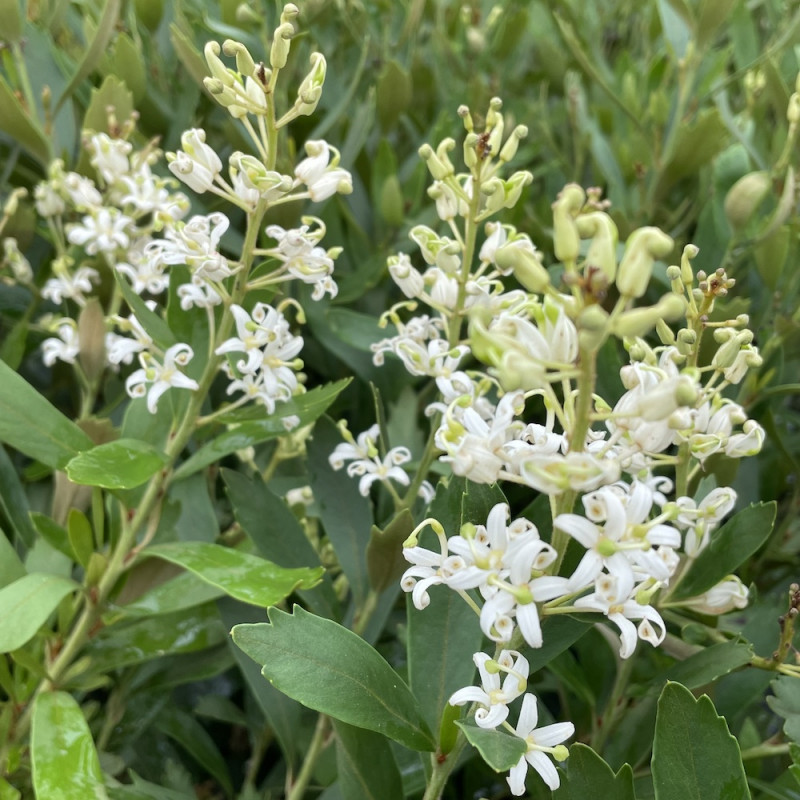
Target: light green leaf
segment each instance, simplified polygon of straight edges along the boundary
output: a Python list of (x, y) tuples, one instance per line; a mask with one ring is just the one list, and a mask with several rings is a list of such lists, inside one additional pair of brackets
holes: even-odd
[(86, 568), (94, 551), (94, 538), (91, 525), (85, 514), (76, 508), (71, 508), (68, 517), (67, 531), (71, 548), (77, 562)]
[(151, 616), (171, 613), (198, 606), (224, 596), (224, 590), (200, 579), (193, 572), (184, 572), (148, 591), (133, 602), (114, 609), (128, 616)]
[(583, 800), (596, 797), (605, 800), (635, 800), (632, 768), (627, 763), (615, 774), (611, 767), (596, 753), (589, 747), (580, 743), (570, 746), (570, 754), (566, 763), (567, 777), (553, 795), (553, 800)]
[(10, 44), (19, 40), (22, 35), (22, 16), (20, 10), (19, 0), (0, 0), (0, 41)]
[(37, 512), (30, 512), (30, 518), (39, 536), (51, 546), (64, 555), (68, 557), (71, 561), (75, 560), (72, 546), (70, 543), (68, 533), (66, 529), (56, 523), (50, 516)]
[(26, 573), (24, 566), (16, 551), (4, 532), (0, 528), (0, 588), (4, 587), (24, 576)]
[(38, 800), (107, 800), (103, 775), (91, 733), (81, 708), (70, 694), (63, 692), (44, 692), (36, 698), (33, 712), (31, 742), (32, 771), (34, 791)]
[(0, 440), (29, 456), (55, 469), (61, 468), (80, 452), (93, 446), (91, 439), (79, 428), (52, 405), (28, 383), (5, 363), (0, 361)]
[(174, 22), (170, 27), (170, 39), (180, 61), (194, 81), (200, 86), (204, 86), (203, 79), (210, 75), (204, 59), (193, 43), (180, 29)]
[(320, 581), (324, 570), (322, 567), (289, 569), (282, 568), (260, 557), (218, 545), (204, 542), (188, 542), (158, 545), (148, 548), (142, 553), (142, 557), (157, 557), (178, 565), (190, 571), (205, 582), (217, 587), (229, 595), (244, 602), (263, 607), (269, 607), (283, 600), (296, 589), (310, 589)]
[(99, 445), (74, 457), (66, 466), (67, 475), (74, 483), (111, 489), (130, 489), (142, 484), (164, 467), (168, 459), (151, 445), (143, 441), (132, 439), (120, 439)]
[(238, 625), (232, 629), (233, 641), (262, 667), (262, 673), (276, 688), (305, 705), (349, 724), (381, 733), (414, 750), (433, 750), (434, 743), (415, 698), (391, 666), (364, 640), (339, 624), (313, 615), (295, 605), (292, 615), (272, 608), (269, 613), (270, 624)]
[[(90, 94), (90, 99), (82, 126), (86, 130), (91, 130), (99, 132), (108, 130), (108, 108), (113, 107), (116, 119), (125, 120), (129, 118), (133, 110), (133, 96), (123, 82), (113, 75), (108, 75), (98, 89), (93, 89)], [(88, 166), (88, 154), (82, 154), (80, 159), (79, 166), (85, 162)]]
[(66, 100), (70, 98), (83, 81), (95, 68), (106, 53), (106, 49), (112, 38), (118, 21), (121, 8), (121, 0), (107, 0), (93, 38), (86, 49), (82, 59), (71, 79), (55, 106), (54, 114), (56, 114)]
[(134, 291), (126, 279), (119, 272), (115, 272), (117, 283), (127, 303), (144, 329), (157, 345), (165, 350), (176, 343), (175, 335), (164, 320), (156, 313), (148, 308), (140, 296)]
[(41, 573), (32, 573), (22, 577), (0, 590), (0, 653), (10, 652), (21, 647), (33, 637), (64, 597), (79, 588), (74, 581), (51, 574)]
[(20, 800), (21, 794), (18, 790), (9, 784), (4, 778), (0, 777), (0, 800)]
[(675, 59), (683, 58), (691, 35), (690, 29), (686, 18), (677, 12), (669, 0), (657, 0), (657, 8), (661, 21), (663, 33), (673, 52)]
[(388, 742), (385, 737), (370, 731), (348, 725), (338, 720), (333, 720), (337, 738), (336, 756), (338, 777), (343, 796), (351, 800), (403, 800), (402, 779)]
[(297, 428), (307, 426), (320, 417), (344, 388), (349, 384), (350, 380), (345, 379), (312, 390), (277, 406), (275, 413), (264, 418), (262, 409), (255, 410), (259, 418), (240, 422), (201, 448), (176, 469), (174, 476), (176, 480), (187, 477), (197, 471), (239, 450), (274, 439), (288, 433), (283, 421), (288, 417), (296, 416), (300, 419)]
[(750, 794), (740, 755), (738, 742), (730, 733), (724, 718), (718, 716), (711, 700), (705, 694), (696, 701), (689, 690), (679, 684), (669, 682), (659, 698), (653, 749), (652, 772), (656, 800), (749, 800)]
[(675, 601), (698, 596), (714, 586), (734, 571), (762, 546), (771, 533), (776, 513), (776, 506), (774, 502), (754, 504), (738, 513), (722, 526), (712, 533), (710, 543), (692, 562), (682, 577), (670, 599)]
[(466, 738), (480, 753), (484, 761), (497, 772), (505, 772), (515, 765), (526, 752), (526, 745), (524, 740), (498, 729), (483, 729), (472, 723), (458, 720), (456, 724), (462, 730)]
[(16, 469), (4, 447), (0, 446), (0, 508), (16, 535), (29, 549), (33, 544), (36, 537), (36, 532), (29, 516), (29, 507), (27, 498)]

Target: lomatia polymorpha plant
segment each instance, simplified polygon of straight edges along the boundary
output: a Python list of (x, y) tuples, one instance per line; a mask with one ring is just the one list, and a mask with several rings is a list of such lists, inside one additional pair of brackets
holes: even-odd
[[(323, 248), (324, 222), (308, 215), (296, 229), (279, 226), (272, 212), (292, 202), (321, 202), (354, 189), (337, 149), (322, 139), (305, 142), (305, 156), (289, 168), (288, 124), (318, 108), (326, 73), (326, 59), (316, 52), (288, 108), (277, 108), (276, 85), (287, 64), (298, 8), (288, 4), (273, 35), (268, 67), (235, 40), (206, 45), (207, 91), (242, 128), (252, 151), (220, 154), (202, 128), (187, 130), (164, 170), (155, 143), (140, 143), (133, 121), (110, 120), (110, 131), (84, 134), (91, 176), (54, 161), (33, 199), (54, 251), (49, 276), (40, 281), (12, 238), (3, 242), (10, 279), (51, 311), (38, 317), (43, 365), (69, 364), (79, 390), (75, 426), (17, 377), (7, 401), (22, 422), (42, 414), (51, 435), (38, 439), (24, 426), (2, 428), (3, 440), (55, 471), (52, 520), (34, 515), (37, 531), (77, 565), (51, 592), (53, 602), (38, 622), (0, 633), (4, 653), (30, 646), (48, 614), (69, 596), (44, 650), (42, 674), (17, 681), (11, 739), (18, 755), (33, 727), (33, 788), (41, 798), (51, 785), (44, 729), (66, 717), (90, 744), (84, 785), (120, 789), (119, 772), (104, 777), (91, 742), (106, 751), (119, 719), (112, 715), (88, 729), (74, 698), (108, 690), (119, 708), (130, 687), (112, 681), (101, 657), (150, 607), (177, 615), (203, 612), (219, 629), (221, 595), (269, 611), (268, 622), (223, 615), (234, 644), (258, 663), (265, 679), (294, 702), (291, 719), (316, 711), (314, 727), (289, 745), (279, 712), (251, 685), (286, 757), (284, 795), (291, 800), (306, 796), (321, 755), (335, 741), (341, 797), (440, 798), (473, 747), (514, 794), (560, 788), (570, 759), (592, 775), (609, 734), (624, 723), (634, 656), (655, 647), (683, 660), (702, 652), (680, 637), (689, 624), (701, 624), (712, 646), (735, 646), (737, 662), (797, 678), (790, 656), (794, 615), (787, 615), (774, 656), (756, 657), (719, 618), (747, 606), (749, 590), (735, 572), (770, 534), (775, 508), (761, 503), (733, 513), (738, 497), (714, 464), (758, 454), (766, 434), (734, 397), (761, 360), (746, 313), (727, 318), (724, 300), (736, 282), (687, 243), (676, 260), (674, 239), (657, 227), (636, 228), (623, 244), (603, 192), (569, 183), (552, 203), (553, 261), (502, 216), (520, 203), (534, 176), (509, 167), (528, 132), (524, 124), (507, 131), (501, 101), (493, 98), (482, 121), (461, 106), (464, 137), (421, 146), (437, 223), (409, 229), (415, 252), (390, 255), (386, 266), (401, 298), (382, 315), (372, 348), (373, 363), (400, 362), (425, 394), (425, 445), (390, 441), (385, 418), (358, 434), (317, 421), (346, 385), (311, 386), (302, 366), (304, 305), (336, 298), (335, 247)], [(605, 709), (571, 720), (547, 676), (559, 658), (588, 639), (613, 654), (615, 676)], [(218, 461), (236, 455), (241, 469), (222, 471), (234, 523), (204, 540), (175, 537), (166, 511), (177, 496), (186, 504), (217, 501)], [(723, 752), (731, 743), (723, 722), (678, 684), (666, 685), (658, 713), (696, 723)], [(406, 664), (388, 663), (374, 647), (402, 589), (407, 594)], [(174, 592), (159, 584), (132, 600), (124, 586), (155, 557), (183, 569)], [(282, 463), (301, 460), (309, 483), (278, 496), (268, 485)], [(28, 573), (2, 590), (10, 601), (37, 591), (44, 578)], [(215, 209), (197, 215), (178, 180)], [(246, 780), (254, 792), (264, 748), (259, 744)], [(738, 749), (728, 778), (747, 789)], [(419, 777), (404, 793), (400, 766)], [(276, 441), (266, 460), (255, 448)], [(655, 757), (653, 780), (667, 773)], [(632, 784), (630, 769), (612, 779)]]

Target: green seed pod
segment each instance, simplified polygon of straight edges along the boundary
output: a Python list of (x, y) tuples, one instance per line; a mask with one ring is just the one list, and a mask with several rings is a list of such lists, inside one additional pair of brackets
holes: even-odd
[(379, 210), (382, 217), (389, 225), (399, 227), (404, 222), (404, 201), (402, 189), (400, 182), (396, 174), (392, 174), (386, 178), (380, 190), (379, 205)]
[(729, 190), (724, 201), (724, 211), (729, 222), (734, 230), (740, 230), (747, 225), (771, 188), (771, 182), (768, 171), (756, 171), (747, 174), (738, 180)]

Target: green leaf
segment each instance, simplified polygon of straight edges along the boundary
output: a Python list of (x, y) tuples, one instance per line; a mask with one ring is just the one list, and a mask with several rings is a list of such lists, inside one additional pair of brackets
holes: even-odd
[(149, 443), (134, 439), (119, 439), (95, 447), (74, 457), (66, 466), (67, 475), (74, 483), (111, 489), (131, 489), (144, 483), (166, 465), (168, 458)]
[(696, 701), (689, 690), (679, 684), (669, 682), (659, 698), (653, 749), (652, 772), (656, 800), (748, 800), (750, 795), (737, 741), (730, 733), (724, 718), (718, 716), (711, 700), (705, 694)]
[[(109, 124), (108, 115), (108, 107), (113, 108), (117, 120), (121, 121), (129, 118), (134, 108), (132, 95), (124, 83), (114, 76), (109, 75), (103, 81), (99, 88), (91, 91), (89, 102), (82, 126), (84, 130), (92, 130), (98, 132), (108, 131)], [(84, 158), (88, 166), (88, 156), (82, 155), (79, 164), (83, 164)]]
[(202, 580), (191, 572), (184, 572), (146, 592), (131, 603), (116, 607), (115, 610), (123, 613), (127, 616), (149, 616), (167, 614), (202, 605), (225, 595), (224, 590)]
[(156, 557), (178, 565), (190, 571), (202, 580), (220, 589), (229, 595), (244, 602), (263, 607), (268, 607), (280, 602), (298, 588), (311, 588), (319, 582), (323, 573), (323, 567), (288, 569), (282, 568), (262, 558), (230, 548), (204, 542), (166, 543), (150, 547), (142, 553), (142, 557)]
[(225, 759), (221, 755), (213, 739), (201, 724), (194, 716), (173, 707), (167, 707), (158, 718), (156, 725), (159, 729), (180, 744), (222, 787), (229, 797), (233, 794), (232, 783)]
[(767, 703), (774, 712), (785, 719), (783, 729), (786, 735), (795, 742), (800, 742), (800, 682), (795, 676), (780, 676), (771, 682), (771, 686), (774, 696), (767, 696)]
[(335, 471), (329, 464), (328, 457), (342, 440), (338, 428), (326, 417), (316, 425), (313, 438), (308, 445), (310, 483), (325, 531), (331, 542), (343, 571), (347, 578), (357, 603), (363, 601), (369, 590), (369, 585), (365, 555), (373, 522), (372, 512), (368, 499), (359, 494), (357, 482), (348, 476), (345, 470)]
[(180, 29), (176, 24), (171, 24), (170, 29), (170, 39), (180, 61), (193, 80), (200, 86), (204, 86), (203, 79), (210, 75), (204, 59), (193, 43)]
[(70, 543), (68, 533), (66, 529), (56, 523), (50, 516), (37, 512), (30, 512), (30, 518), (39, 536), (51, 546), (66, 556), (72, 561), (75, 560), (72, 546)]
[(67, 530), (71, 548), (77, 562), (86, 568), (94, 550), (94, 538), (91, 525), (85, 514), (76, 508), (71, 508), (69, 512)]
[(370, 731), (348, 725), (338, 720), (334, 720), (334, 727), (337, 738), (336, 757), (338, 778), (343, 796), (351, 800), (403, 800), (402, 781), (389, 744), (385, 737)]
[(79, 428), (52, 405), (28, 383), (5, 363), (0, 361), (0, 440), (27, 455), (54, 469), (62, 468), (78, 453), (93, 446), (91, 439)]
[(148, 79), (141, 49), (136, 45), (130, 36), (122, 33), (117, 38), (113, 59), (115, 73), (126, 85), (132, 92), (134, 102), (138, 103), (146, 95)]
[(72, 696), (64, 692), (43, 692), (36, 698), (32, 717), (31, 750), (33, 784), (36, 796), (40, 800), (55, 798), (62, 800), (103, 800), (107, 798), (103, 775), (91, 733), (81, 708)]
[(681, 579), (670, 599), (676, 601), (694, 597), (704, 593), (732, 573), (763, 545), (771, 533), (776, 513), (776, 506), (774, 502), (754, 504), (735, 515), (722, 526), (712, 533), (708, 546), (693, 560)]
[(0, 510), (16, 535), (28, 548), (32, 547), (36, 537), (36, 531), (29, 517), (29, 506), (27, 496), (22, 486), (16, 469), (4, 447), (0, 446)]
[(270, 608), (270, 624), (238, 625), (232, 631), (233, 641), (258, 663), (263, 665), (262, 674), (278, 689), (306, 706), (353, 725), (381, 733), (414, 750), (433, 750), (434, 744), (416, 700), (398, 675), (378, 653), (360, 637), (337, 623), (313, 615), (295, 605), (292, 615)]
[(480, 753), (484, 761), (497, 772), (505, 772), (512, 768), (526, 752), (526, 745), (524, 740), (497, 729), (483, 729), (474, 724), (457, 720), (456, 724), (462, 730), (466, 738)]
[(657, 7), (660, 18), (664, 36), (673, 52), (675, 59), (683, 58), (691, 33), (685, 17), (677, 12), (669, 0), (657, 0)]
[(0, 528), (0, 589), (23, 577), (26, 573), (25, 568), (16, 551), (4, 532)]
[[(262, 481), (255, 481), (238, 472), (224, 468), (221, 473), (226, 486), (236, 520), (255, 545), (261, 555), (283, 568), (320, 566), (319, 556), (307, 537), (298, 520), (282, 498), (273, 493)], [(331, 618), (337, 618), (339, 605), (330, 579), (327, 573), (320, 584), (313, 589), (301, 593), (301, 597), (314, 613)]]
[(146, 332), (158, 346), (165, 350), (177, 342), (175, 335), (164, 320), (156, 313), (148, 308), (144, 301), (133, 289), (124, 276), (115, 271), (117, 282), (125, 300)]
[(0, 800), (20, 800), (22, 794), (4, 779), (4, 778), (0, 777)]
[(713, 645), (668, 668), (659, 676), (651, 680), (653, 685), (660, 686), (664, 680), (671, 680), (680, 683), (690, 689), (695, 689), (706, 685), (748, 663), (754, 654), (752, 645), (740, 642), (730, 641)]
[(0, 41), (7, 43), (17, 42), (22, 37), (22, 15), (20, 11), (19, 0), (0, 0)]
[(553, 795), (553, 800), (584, 800), (595, 797), (605, 800), (635, 800), (632, 769), (627, 763), (615, 774), (611, 767), (596, 753), (589, 747), (580, 743), (570, 746), (570, 753), (567, 763), (567, 777)]
[(382, 531), (376, 524), (372, 526), (366, 553), (367, 567), (371, 586), (376, 592), (381, 592), (398, 581), (405, 570), (409, 566), (403, 557), (402, 550), (403, 542), (407, 539), (414, 527), (414, 518), (408, 509), (404, 509), (396, 515)]
[(300, 419), (296, 428), (301, 428), (312, 423), (321, 416), (339, 394), (349, 383), (351, 379), (346, 379), (316, 388), (277, 406), (275, 413), (264, 418), (262, 409), (255, 410), (261, 418), (240, 422), (201, 448), (177, 469), (174, 476), (176, 480), (183, 478), (239, 450), (274, 439), (288, 433), (283, 421), (288, 417), (296, 416)]
[(50, 574), (35, 572), (22, 577), (0, 590), (0, 653), (10, 652), (21, 647), (32, 638), (56, 608), (63, 598), (78, 588), (78, 584), (71, 580)]
[(107, 0), (101, 17), (98, 22), (94, 37), (85, 50), (81, 61), (55, 106), (54, 114), (56, 114), (66, 100), (70, 98), (84, 80), (97, 66), (105, 55), (107, 47), (111, 40), (118, 22), (121, 8), (121, 0)]
[(5, 78), (0, 74), (0, 129), (7, 133), (44, 166), (48, 164), (51, 158), (51, 153), (49, 141), (36, 120), (26, 111)]
[(147, 661), (170, 654), (187, 653), (203, 650), (219, 644), (227, 638), (213, 602), (199, 607), (124, 624), (117, 624), (101, 631), (87, 646), (84, 652), (91, 657), (91, 667), (93, 672), (102, 674), (118, 668)]

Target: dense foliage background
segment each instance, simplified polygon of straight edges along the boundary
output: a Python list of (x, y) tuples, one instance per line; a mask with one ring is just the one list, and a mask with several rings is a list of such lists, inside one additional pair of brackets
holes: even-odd
[[(699, 245), (698, 264), (709, 274), (722, 267), (737, 285), (716, 311), (720, 320), (748, 313), (764, 363), (737, 387), (735, 398), (767, 431), (768, 443), (757, 457), (742, 461), (713, 457), (708, 470), (739, 493), (738, 509), (759, 501), (778, 501), (775, 534), (737, 573), (751, 588), (750, 606), (718, 622), (754, 649), (714, 651), (709, 618), (671, 620), (680, 633), (665, 650), (640, 652), (620, 688), (611, 651), (596, 631), (556, 657), (537, 679), (537, 692), (584, 731), (593, 731), (591, 745), (615, 771), (630, 763), (638, 800), (654, 797), (650, 761), (658, 695), (666, 677), (708, 692), (740, 745), (753, 798), (798, 798), (800, 727), (800, 680), (747, 666), (753, 652), (768, 660), (781, 641), (778, 618), (791, 627), (789, 587), (799, 576), (800, 339), (796, 125), (786, 119), (800, 66), (800, 9), (791, 0), (651, 0), (491, 2), (310, 0), (303, 2), (282, 92), (302, 80), (313, 49), (328, 58), (326, 87), (316, 114), (282, 130), (280, 171), (291, 172), (304, 141), (323, 138), (336, 144), (353, 178), (353, 193), (315, 208), (327, 227), (326, 245), (344, 248), (335, 265), (339, 294), (331, 301), (309, 304), (307, 286), (293, 287), (309, 322), (303, 356), (309, 387), (355, 376), (326, 411), (358, 433), (383, 416), (393, 440), (421, 453), (424, 434), (420, 382), (395, 363), (375, 368), (368, 345), (381, 337), (376, 318), (402, 297), (387, 273), (386, 256), (409, 249), (408, 232), (415, 224), (435, 224), (419, 145), (459, 133), (455, 109), (465, 103), (478, 118), (494, 95), (503, 98), (508, 130), (522, 122), (530, 128), (513, 165), (534, 172), (534, 182), (504, 220), (527, 232), (552, 264), (552, 201), (567, 182), (603, 187), (622, 240), (638, 226), (658, 225), (682, 245)], [(204, 90), (203, 46), (208, 40), (237, 39), (254, 54), (266, 53), (281, 8), (228, 2), (138, 0), (0, 2), (0, 198), (23, 186), (30, 192), (4, 208), (2, 237), (13, 237), (33, 267), (38, 288), (50, 276), (51, 235), (33, 210), (33, 190), (55, 157), (79, 172), (90, 171), (80, 131), (108, 129), (108, 106), (120, 124), (137, 111), (135, 145), (177, 150), (184, 129), (202, 127), (221, 155), (250, 146), (231, 118)], [(183, 608), (167, 593), (93, 639), (83, 665), (61, 683), (79, 699), (107, 773), (121, 781), (108, 795), (121, 798), (281, 797), (287, 769), (298, 770), (317, 716), (276, 692), (226, 634), (234, 623), (264, 621), (264, 612), (218, 594)], [(319, 474), (340, 437), (330, 421), (322, 419), (304, 459), (276, 440), (258, 443), (246, 462), (232, 452), (174, 488), (154, 540), (231, 543), (249, 536), (256, 551), (280, 546), (258, 539), (262, 519), (276, 513), (273, 499), (303, 485), (330, 492), (332, 476)], [(37, 524), (57, 503), (79, 504), (50, 468), (10, 447), (0, 455), (0, 585), (19, 577), (13, 564), (21, 560), (28, 571), (81, 576), (90, 560), (70, 557), (81, 534)], [(0, 799), (32, 796), (28, 745), (17, 737), (25, 707), (61, 641), (60, 621), (51, 619), (51, 630), (0, 656)], [(38, 294), (10, 280), (0, 286), (0, 357), (71, 419), (80, 414), (78, 395), (68, 366), (43, 367), (39, 346), (47, 334), (36, 322), (49, 307)], [(409, 634), (403, 601), (395, 585), (383, 592), (365, 637), (403, 674)], [(474, 759), (456, 776), (444, 797), (504, 797), (505, 782)], [(110, 624), (119, 607), (177, 573), (168, 563), (149, 560), (133, 571), (104, 618)], [(351, 799), (335, 780), (346, 768), (330, 746), (315, 764), (307, 796)], [(338, 510), (340, 521), (385, 525), (390, 509), (386, 494), (363, 500), (353, 490)], [(419, 796), (425, 784), (422, 758), (394, 748), (404, 796)], [(281, 520), (323, 544), (337, 521), (296, 508)], [(609, 353), (599, 383), (608, 398), (619, 397), (618, 358)], [(271, 221), (294, 227), (309, 210), (298, 203), (283, 205)], [(347, 606), (346, 585), (334, 570), (329, 601)], [(204, 505), (189, 501), (194, 480), (211, 487)], [(194, 214), (216, 210), (212, 196), (192, 197)], [(584, 797), (579, 786), (565, 783), (556, 798)], [(119, 427), (124, 407), (96, 410)], [(512, 490), (507, 499), (520, 513), (530, 498)], [(233, 225), (226, 242), (237, 250), (245, 231)], [(0, 607), (0, 630), (16, 622)], [(264, 472), (268, 495), (252, 491)], [(109, 433), (87, 428), (95, 442)], [(533, 797), (551, 796), (540, 784)]]

